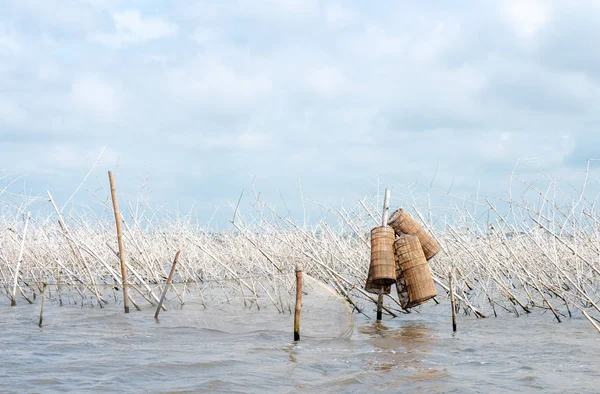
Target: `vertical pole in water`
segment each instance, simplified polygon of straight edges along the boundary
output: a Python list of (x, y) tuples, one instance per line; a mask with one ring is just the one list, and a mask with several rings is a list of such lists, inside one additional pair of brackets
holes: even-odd
[(294, 341), (300, 341), (300, 318), (302, 302), (302, 288), (303, 284), (302, 279), (302, 264), (297, 262), (296, 269), (296, 300), (294, 322)]
[(457, 331), (456, 317), (455, 298), (453, 288), (453, 281), (452, 268), (449, 274), (449, 282), (450, 296), (450, 300), (452, 311), (452, 325), (453, 333)]
[(123, 291), (124, 313), (129, 313), (129, 309), (128, 290), (126, 274), (126, 265), (125, 261), (121, 227), (121, 219), (117, 201), (116, 190), (113, 173), (110, 170), (108, 173), (109, 177), (111, 192), (115, 218), (117, 231), (118, 244), (120, 261), (121, 267), (122, 285)]
[(158, 319), (159, 313), (161, 309), (163, 303), (166, 296), (167, 290), (169, 285), (170, 285), (180, 253), (180, 251), (177, 251), (174, 260), (168, 277), (164, 288), (154, 316), (157, 321)]
[[(390, 193), (390, 189), (386, 188), (385, 193), (383, 210), (382, 221), (382, 227), (387, 226), (389, 215), (389, 207)], [(383, 291), (380, 291), (378, 295), (377, 308), (377, 319), (378, 321), (382, 320), (383, 298), (384, 296)]]
[(43, 316), (45, 299), (46, 297), (45, 296), (47, 284), (45, 283), (43, 283), (42, 297), (41, 302), (41, 307), (39, 321), (39, 327), (41, 328), (43, 324)]

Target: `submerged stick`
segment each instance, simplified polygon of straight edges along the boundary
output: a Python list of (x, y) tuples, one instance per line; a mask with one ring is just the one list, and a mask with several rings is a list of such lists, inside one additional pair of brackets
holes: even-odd
[(167, 292), (169, 286), (172, 280), (173, 275), (180, 255), (180, 251), (177, 251), (168, 277), (159, 302), (154, 316), (157, 321), (158, 317)]
[(41, 303), (40, 315), (38, 324), (40, 328), (42, 327), (43, 323), (43, 316), (45, 300), (46, 297), (45, 296), (47, 284), (45, 283), (43, 283), (43, 288), (41, 296), (42, 296)]
[(377, 315), (376, 320), (378, 321), (382, 320), (382, 317), (383, 301), (384, 294), (381, 290), (378, 294), (377, 305)]
[(456, 315), (455, 300), (453, 288), (453, 278), (452, 271), (450, 271), (449, 274), (449, 280), (450, 296), (450, 300), (452, 311), (452, 326), (453, 332), (457, 332)]
[(294, 341), (300, 341), (300, 319), (302, 299), (302, 289), (303, 285), (302, 280), (302, 264), (297, 262), (296, 269), (296, 300), (294, 322)]
[(113, 206), (116, 224), (118, 242), (120, 263), (121, 263), (121, 267), (122, 285), (123, 293), (124, 313), (129, 313), (129, 303), (128, 290), (126, 274), (126, 268), (123, 243), (122, 236), (121, 223), (121, 219), (117, 201), (116, 190), (113, 173), (110, 170), (108, 173), (109, 177)]

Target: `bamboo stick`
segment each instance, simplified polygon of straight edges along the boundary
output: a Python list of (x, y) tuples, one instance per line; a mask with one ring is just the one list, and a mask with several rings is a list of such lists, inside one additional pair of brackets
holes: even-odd
[[(385, 191), (383, 210), (381, 226), (386, 228), (389, 217), (389, 207), (390, 193), (390, 189), (386, 188)], [(378, 294), (377, 303), (377, 315), (376, 320), (378, 321), (382, 320), (382, 314), (384, 293), (381, 290)]]
[(180, 255), (180, 251), (177, 251), (171, 268), (165, 285), (159, 302), (154, 316), (157, 321), (158, 321), (158, 317), (163, 303), (165, 299), (168, 288), (170, 284)]
[(582, 313), (588, 320), (597, 330), (600, 334), (600, 327), (591, 317), (585, 310), (581, 310)]
[(450, 300), (452, 312), (452, 328), (453, 332), (457, 332), (456, 315), (456, 310), (454, 292), (452, 269), (449, 273), (449, 280), (450, 296)]
[(124, 251), (121, 227), (121, 219), (118, 204), (116, 192), (116, 188), (113, 174), (110, 170), (108, 173), (109, 177), (113, 207), (116, 225), (118, 243), (119, 251), (119, 256), (121, 265), (121, 269), (122, 285), (123, 293), (124, 313), (129, 313), (129, 302), (127, 281), (126, 264), (124, 255)]
[(43, 288), (41, 296), (42, 297), (41, 302), (40, 314), (38, 326), (41, 328), (43, 324), (43, 319), (44, 305), (46, 297), (46, 291), (47, 283), (43, 283)]
[(303, 286), (302, 275), (302, 263), (297, 263), (295, 273), (296, 271), (296, 299), (294, 321), (294, 341), (300, 341), (300, 318), (302, 303), (302, 290)]

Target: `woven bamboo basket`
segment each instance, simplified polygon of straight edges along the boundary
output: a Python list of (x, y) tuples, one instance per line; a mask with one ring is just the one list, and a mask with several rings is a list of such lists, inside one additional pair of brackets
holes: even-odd
[[(397, 262), (402, 272), (405, 283), (405, 287), (408, 294), (409, 301), (405, 307), (408, 308), (419, 305), (436, 296), (436, 290), (426, 258), (418, 237), (411, 235), (403, 235), (396, 240), (394, 245)], [(402, 287), (398, 287), (399, 292)]]
[(393, 213), (389, 219), (388, 223), (396, 232), (400, 236), (404, 234), (417, 236), (421, 244), (426, 259), (429, 260), (435, 256), (440, 250), (440, 246), (437, 241), (422, 228), (407, 212), (400, 208)]
[(395, 239), (395, 232), (391, 227), (383, 226), (372, 229), (371, 234), (371, 259), (369, 271), (369, 276), (373, 286), (388, 286), (396, 282), (395, 257), (394, 243)]

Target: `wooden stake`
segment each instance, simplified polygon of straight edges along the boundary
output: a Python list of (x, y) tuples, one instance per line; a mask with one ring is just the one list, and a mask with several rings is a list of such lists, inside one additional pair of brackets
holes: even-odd
[(449, 274), (449, 279), (450, 297), (452, 312), (452, 326), (453, 332), (457, 332), (456, 315), (455, 300), (453, 288), (453, 280), (452, 271), (450, 271)]
[(302, 264), (297, 262), (296, 269), (296, 300), (294, 322), (294, 341), (300, 341), (300, 318), (302, 302)]
[(126, 266), (125, 261), (121, 227), (121, 219), (117, 200), (115, 183), (113, 174), (110, 170), (108, 173), (109, 177), (113, 206), (116, 224), (118, 243), (121, 268), (122, 283), (123, 293), (124, 313), (129, 313), (129, 302), (127, 281), (126, 274)]
[(43, 316), (45, 299), (46, 297), (45, 296), (47, 284), (45, 283), (43, 283), (42, 297), (41, 301), (41, 305), (39, 321), (39, 327), (41, 328), (43, 324)]
[[(389, 207), (390, 193), (390, 189), (386, 188), (385, 191), (383, 211), (382, 218), (382, 227), (386, 227), (389, 217)], [(376, 320), (382, 320), (382, 314), (384, 293), (381, 290), (378, 294), (377, 305), (377, 316)]]
[(154, 316), (157, 321), (158, 321), (158, 317), (163, 303), (166, 296), (167, 291), (172, 279), (173, 275), (174, 274), (177, 262), (180, 255), (180, 251), (177, 251), (168, 277), (164, 288)]
[(378, 296), (377, 305), (377, 316), (376, 320), (378, 321), (382, 320), (383, 299), (384, 295), (383, 292), (379, 292)]

